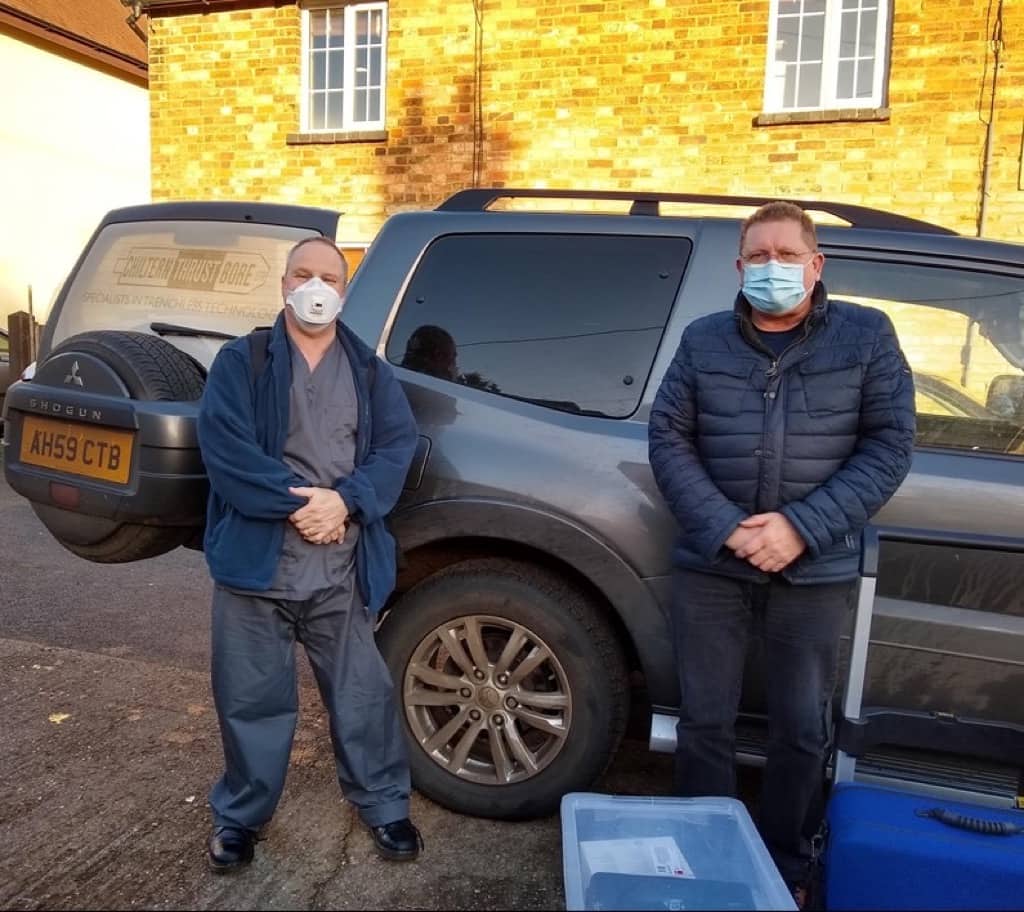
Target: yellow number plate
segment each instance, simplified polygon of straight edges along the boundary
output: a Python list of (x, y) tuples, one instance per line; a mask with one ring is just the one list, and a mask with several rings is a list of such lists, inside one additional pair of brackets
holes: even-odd
[(110, 428), (29, 416), (25, 416), (22, 433), (20, 456), (22, 462), (59, 471), (122, 484), (129, 480), (134, 433)]

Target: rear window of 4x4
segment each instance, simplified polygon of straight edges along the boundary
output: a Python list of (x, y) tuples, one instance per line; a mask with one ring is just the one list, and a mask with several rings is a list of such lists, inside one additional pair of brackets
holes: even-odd
[(66, 298), (76, 304), (62, 309), (50, 344), (102, 325), (106, 330), (149, 331), (152, 322), (170, 321), (206, 331), (236, 335), (273, 322), (281, 308), (279, 283), (288, 249), (310, 231), (289, 226), (182, 220), (113, 224), (105, 227), (76, 273)]

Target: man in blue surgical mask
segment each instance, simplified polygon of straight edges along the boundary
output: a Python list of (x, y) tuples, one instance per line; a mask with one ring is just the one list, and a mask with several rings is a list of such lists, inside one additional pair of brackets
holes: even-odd
[(682, 796), (735, 794), (735, 726), (748, 643), (756, 636), (762, 640), (769, 730), (759, 828), (784, 878), (799, 895), (808, 872), (808, 836), (815, 831), (831, 731), (831, 701), (836, 683), (839, 640), (854, 596), (861, 528), (891, 497), (910, 469), (915, 429), (913, 378), (888, 317), (878, 310), (829, 299), (821, 279), (824, 262), (810, 217), (794, 203), (774, 202), (762, 206), (742, 224), (737, 263), (741, 286), (733, 310), (698, 319), (687, 328), (654, 402), (649, 423), (649, 459), (658, 485), (681, 530), (673, 556), (675, 571), (671, 617), (681, 693), (674, 788)]
[(328, 714), (339, 785), (366, 825), (377, 853), (389, 860), (413, 860), (422, 848), (419, 833), (409, 819), (410, 774), (391, 679), (374, 641), (374, 621), (395, 583), (395, 544), (383, 520), (399, 498), (418, 437), (410, 407), (390, 368), (341, 322), (348, 265), (331, 240), (316, 236), (300, 242), (289, 253), (281, 285), (284, 308), (273, 329), (225, 344), (211, 367), (198, 417), (199, 443), (211, 486), (204, 549), (214, 583), (212, 634), (212, 686), (224, 748), (225, 772), (209, 793), (214, 826), (207, 848), (207, 862), (214, 872), (230, 872), (251, 863), (259, 831), (270, 821), (282, 793), (298, 711), (294, 643), (303, 643)]

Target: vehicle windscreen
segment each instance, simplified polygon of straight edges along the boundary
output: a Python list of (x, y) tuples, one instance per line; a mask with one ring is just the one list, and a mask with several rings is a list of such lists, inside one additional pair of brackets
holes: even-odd
[(109, 225), (97, 236), (86, 257), (55, 305), (52, 345), (83, 331), (124, 330), (155, 334), (152, 325), (162, 323), (211, 333), (213, 337), (242, 335), (257, 326), (271, 325), (282, 308), (280, 284), (288, 251), (299, 240), (312, 234), (311, 229), (247, 223), (204, 221), (152, 221)]

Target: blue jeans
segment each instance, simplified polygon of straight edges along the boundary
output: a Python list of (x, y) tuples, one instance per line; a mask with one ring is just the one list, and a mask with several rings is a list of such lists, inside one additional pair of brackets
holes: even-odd
[(674, 788), (680, 796), (736, 796), (735, 728), (748, 645), (752, 634), (763, 638), (769, 732), (758, 828), (784, 879), (792, 885), (804, 878), (808, 860), (805, 833), (817, 826), (808, 814), (820, 813), (820, 801), (831, 738), (831, 703), (836, 681), (840, 637), (846, 626), (855, 593), (855, 582), (794, 586), (778, 576), (765, 583), (754, 583), (683, 569), (675, 574), (671, 619), (681, 692)]

